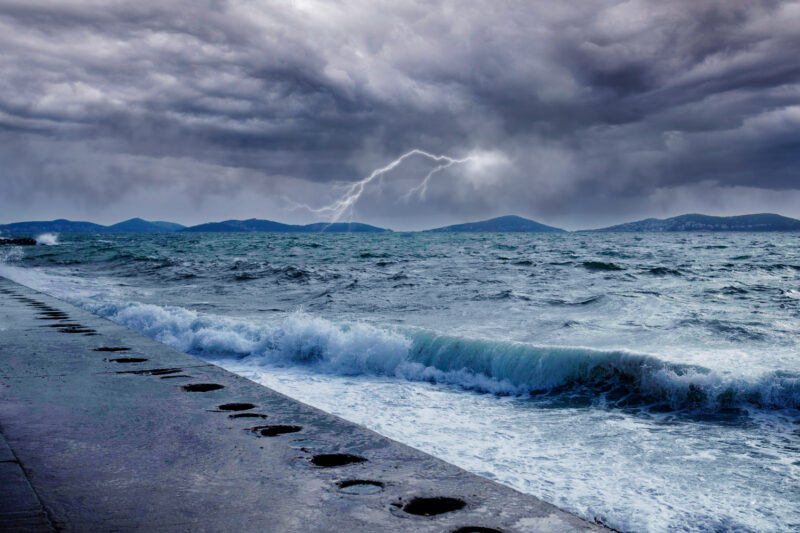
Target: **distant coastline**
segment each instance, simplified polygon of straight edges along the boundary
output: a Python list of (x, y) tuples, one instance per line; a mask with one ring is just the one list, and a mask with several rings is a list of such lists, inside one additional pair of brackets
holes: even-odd
[[(189, 227), (172, 222), (144, 220), (140, 218), (134, 218), (109, 226), (82, 221), (58, 220), (19, 222), (0, 225), (0, 234), (31, 234), (48, 232), (74, 234), (111, 233), (133, 233), (156, 234), (185, 232), (232, 233), (268, 232), (273, 233), (371, 233), (392, 232), (393, 230), (356, 222), (315, 223), (304, 225), (295, 225), (260, 219), (232, 220), (205, 223)], [(724, 217), (699, 214), (689, 214), (663, 219), (651, 218), (602, 228), (577, 230), (574, 232), (626, 232), (649, 233), (702, 232), (787, 232), (800, 231), (800, 220), (771, 213), (763, 213)], [(480, 232), (511, 233), (566, 233), (566, 230), (514, 215), (509, 215), (486, 220), (439, 227), (421, 231), (428, 233), (476, 233)]]

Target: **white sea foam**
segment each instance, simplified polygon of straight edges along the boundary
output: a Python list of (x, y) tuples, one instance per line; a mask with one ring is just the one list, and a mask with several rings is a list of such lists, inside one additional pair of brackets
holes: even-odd
[(59, 244), (58, 239), (58, 234), (52, 233), (44, 233), (37, 236), (36, 239), (37, 245), (44, 245), (51, 246)]
[(453, 384), (467, 389), (498, 394), (522, 394), (534, 391), (549, 391), (563, 387), (580, 387), (593, 392), (605, 392), (615, 387), (619, 396), (630, 398), (635, 394), (640, 403), (664, 402), (673, 408), (696, 407), (714, 409), (749, 404), (776, 409), (800, 407), (800, 374), (772, 372), (759, 375), (750, 380), (727, 377), (700, 367), (682, 366), (662, 361), (655, 356), (622, 351), (607, 351), (578, 347), (551, 347), (443, 336), (423, 331), (399, 331), (361, 323), (339, 324), (301, 312), (292, 313), (279, 322), (265, 323), (202, 314), (182, 308), (136, 303), (83, 303), (89, 309), (178, 349), (208, 357), (228, 357), (247, 358), (250, 363), (258, 365), (313, 365), (317, 371), (341, 375), (368, 375), (391, 376), (409, 380)]

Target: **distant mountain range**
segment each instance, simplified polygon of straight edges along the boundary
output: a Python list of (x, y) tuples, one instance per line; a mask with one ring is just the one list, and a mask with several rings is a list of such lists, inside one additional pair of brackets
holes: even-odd
[[(22, 222), (0, 225), (0, 232), (12, 234), (63, 233), (161, 233), (184, 232), (220, 232), (233, 233), (256, 232), (299, 233), (334, 232), (341, 233), (388, 232), (392, 230), (360, 223), (316, 223), (304, 225), (291, 225), (262, 219), (232, 220), (209, 223), (188, 227), (170, 222), (144, 220), (140, 218), (134, 218), (109, 226), (105, 226), (87, 222), (64, 220)], [(649, 219), (597, 229), (582, 231), (605, 232), (679, 232), (690, 231), (713, 232), (755, 232), (800, 231), (800, 220), (790, 218), (775, 214), (756, 214), (726, 217), (720, 217), (696, 214), (688, 214), (666, 219)], [(543, 224), (517, 216), (505, 216), (487, 220), (454, 225), (425, 230), (427, 232), (445, 233), (480, 232), (564, 232), (565, 230)]]
[(186, 228), (180, 231), (189, 232), (268, 232), (291, 233), (339, 232), (386, 232), (390, 230), (360, 223), (317, 223), (305, 225), (290, 225), (267, 220), (250, 219), (248, 220), (231, 220), (220, 222), (203, 224)]
[(186, 227), (176, 223), (157, 221), (153, 222), (144, 220), (140, 218), (134, 218), (109, 226), (100, 225), (88, 222), (59, 219), (51, 221), (40, 221), (22, 222), (0, 225), (0, 231), (12, 233), (43, 233), (47, 232), (60, 233), (165, 233), (177, 231)]
[(147, 221), (140, 218), (133, 218), (107, 227), (110, 232), (132, 233), (166, 233), (178, 231), (186, 227), (176, 223), (161, 221)]
[(800, 231), (800, 220), (790, 218), (775, 214), (754, 214), (737, 216), (721, 217), (696, 214), (689, 214), (665, 219), (658, 219), (652, 218), (589, 231), (608, 232), (684, 232), (689, 231), (712, 232), (755, 232), (778, 231)]
[(427, 230), (425, 232), (565, 232), (565, 230), (549, 226), (527, 219), (517, 216), (504, 216), (482, 221), (459, 224)]
[(316, 223), (305, 225), (292, 225), (266, 220), (253, 219), (245, 220), (231, 220), (220, 222), (202, 224), (190, 227), (170, 222), (156, 221), (147, 221), (140, 218), (133, 218), (110, 226), (104, 226), (88, 222), (64, 220), (22, 222), (0, 225), (0, 232), (14, 234), (57, 233), (158, 233), (187, 232), (268, 232), (291, 233), (336, 232), (386, 232), (390, 230), (359, 223)]
[(88, 222), (81, 222), (59, 219), (51, 221), (37, 221), (13, 223), (0, 226), (0, 231), (12, 233), (35, 233), (46, 232), (69, 233), (103, 233), (108, 232), (108, 227)]

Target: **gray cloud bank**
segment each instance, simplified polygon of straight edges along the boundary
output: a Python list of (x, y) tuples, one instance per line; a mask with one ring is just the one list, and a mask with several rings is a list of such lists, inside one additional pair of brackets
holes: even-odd
[(723, 0), (693, 1), (408, 1), (118, 1), (2, 0), (0, 4), (0, 220), (80, 214), (106, 222), (140, 214), (192, 223), (208, 219), (256, 216), (291, 221), (309, 220), (312, 214), (291, 209), (292, 201), (321, 205), (336, 198), (338, 184), (355, 181), (414, 147), (459, 158), (479, 153), (475, 164), (453, 166), (436, 175), (424, 197), (399, 198), (431, 168), (430, 161), (412, 159), (367, 190), (355, 209), (358, 220), (408, 229), (512, 212), (569, 227), (616, 222), (632, 217), (702, 210), (722, 214), (769, 209), (800, 216), (800, 2)]

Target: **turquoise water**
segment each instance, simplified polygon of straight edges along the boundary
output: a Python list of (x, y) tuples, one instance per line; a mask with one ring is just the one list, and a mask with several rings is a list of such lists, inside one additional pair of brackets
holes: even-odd
[(377, 235), (177, 234), (149, 236), (59, 236), (48, 246), (4, 249), (0, 274), (68, 300), (153, 337), (499, 481), (616, 528), (630, 531), (713, 530), (780, 531), (800, 527), (797, 505), (800, 470), (800, 234), (383, 234)]

